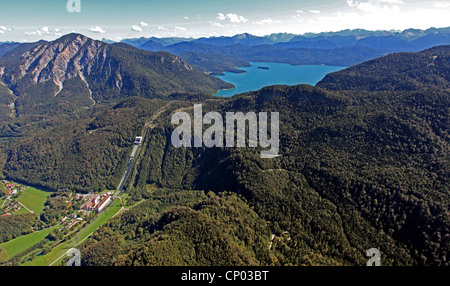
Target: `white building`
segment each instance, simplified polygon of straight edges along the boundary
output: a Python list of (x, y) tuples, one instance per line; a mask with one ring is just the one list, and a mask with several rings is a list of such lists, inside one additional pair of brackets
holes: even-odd
[(98, 212), (101, 212), (104, 208), (108, 206), (111, 201), (111, 197), (108, 195), (104, 197), (102, 201), (95, 206), (95, 210)]

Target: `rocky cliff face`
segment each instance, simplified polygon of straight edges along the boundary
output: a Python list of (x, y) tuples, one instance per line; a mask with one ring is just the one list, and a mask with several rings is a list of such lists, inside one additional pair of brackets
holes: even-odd
[(27, 75), (29, 75), (35, 83), (39, 83), (51, 80), (62, 89), (63, 84), (65, 80), (78, 76), (84, 80), (90, 74), (92, 67), (104, 64), (108, 56), (109, 45), (93, 40), (81, 35), (71, 34), (52, 42), (44, 42), (25, 52), (19, 58), (18, 69), (10, 68), (10, 72), (8, 72), (8, 67), (0, 67), (0, 76), (4, 78), (5, 82), (14, 85), (19, 80)]
[(124, 44), (112, 45), (91, 39), (79, 34), (69, 34), (51, 42), (42, 41), (37, 43), (20, 46), (0, 59), (0, 78), (13, 93), (18, 86), (22, 87), (53, 81), (57, 87), (53, 95), (58, 95), (64, 87), (64, 82), (70, 79), (78, 77), (85, 83), (93, 97), (103, 99), (110, 97), (138, 96), (151, 97), (164, 96), (174, 92), (203, 92), (212, 93), (220, 88), (227, 88), (226, 83), (193, 69), (184, 59), (168, 53), (154, 53), (137, 49)]

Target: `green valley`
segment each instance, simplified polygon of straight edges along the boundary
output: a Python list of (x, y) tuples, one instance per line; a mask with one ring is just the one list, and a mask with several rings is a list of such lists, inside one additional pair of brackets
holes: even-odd
[[(395, 53), (327, 75), (318, 85), (270, 86), (228, 98), (219, 98), (212, 95), (224, 83), (193, 68), (182, 59), (171, 54), (142, 51), (125, 44), (107, 45), (73, 33), (54, 42), (32, 45), (35, 51), (54, 51), (54, 44), (73, 53), (62, 78), (55, 79), (61, 66), (55, 63), (57, 57), (46, 59), (47, 68), (42, 68), (38, 77), (31, 69), (21, 70), (23, 57), (29, 56), (36, 64), (40, 63), (27, 46), (20, 46), (8, 52), (0, 61), (6, 67), (1, 80), (14, 94), (0, 91), (1, 104), (15, 101), (15, 114), (0, 122), (0, 169), (5, 180), (20, 182), (37, 187), (24, 190), (15, 199), (34, 212), (0, 217), (0, 258), (5, 265), (61, 265), (66, 261), (65, 252), (74, 246), (81, 250), (81, 265), (126, 266), (138, 265), (177, 266), (288, 266), (339, 265), (363, 266), (367, 263), (366, 250), (376, 247), (382, 252), (382, 265), (419, 265), (448, 266), (449, 235), (450, 221), (448, 215), (450, 198), (449, 75), (450, 46), (442, 46), (415, 53)], [(182, 110), (192, 116), (194, 104), (202, 104), (204, 113), (214, 111), (225, 116), (227, 112), (278, 112), (280, 117), (280, 156), (268, 160), (260, 157), (261, 147), (215, 147), (175, 148), (171, 141), (172, 132), (177, 126), (171, 123), (172, 115)], [(116, 190), (128, 166), (130, 171), (120, 197), (98, 214), (84, 205), (97, 195), (108, 196), (104, 190)], [(130, 160), (136, 137), (143, 136), (139, 149)], [(0, 188), (0, 202), (5, 203), (8, 189)], [(199, 64), (206, 61), (209, 57), (198, 57)], [(97, 55), (87, 61), (78, 60), (92, 55)], [(85, 64), (91, 68), (79, 68), (78, 63)], [(211, 61), (211, 67), (221, 61)]]

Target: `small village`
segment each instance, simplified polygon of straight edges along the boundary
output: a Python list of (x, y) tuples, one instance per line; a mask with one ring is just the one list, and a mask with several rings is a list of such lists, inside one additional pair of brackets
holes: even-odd
[[(90, 193), (86, 194), (66, 192), (58, 194), (54, 193), (52, 197), (61, 201), (65, 206), (65, 212), (59, 220), (59, 223), (63, 225), (60, 231), (71, 228), (78, 223), (86, 219), (86, 217), (93, 213), (100, 213), (113, 201), (112, 196), (114, 192), (110, 192), (101, 194), (95, 194), (91, 191)], [(18, 200), (20, 194), (28, 188), (30, 187), (6, 180), (2, 180), (1, 182), (6, 188), (7, 192), (4, 198), (0, 197), (3, 201), (0, 206), (0, 217), (13, 215), (23, 208), (28, 212), (33, 214), (35, 212), (29, 209)]]
[(93, 194), (92, 192), (86, 195), (82, 194), (76, 194), (76, 199), (85, 202), (82, 205), (81, 209), (78, 210), (78, 214), (71, 214), (62, 218), (61, 219), (61, 223), (64, 224), (67, 229), (71, 229), (74, 225), (83, 220), (90, 212), (94, 212), (99, 213), (102, 211), (112, 202), (111, 195), (114, 192), (110, 192), (105, 194)]
[(19, 193), (27, 188), (26, 186), (6, 181), (8, 180), (3, 180), (2, 182), (5, 186), (7, 189), (7, 194), (5, 199), (3, 203), (0, 207), (5, 213), (0, 215), (1, 216), (7, 216), (18, 211), (23, 207), (20, 203), (13, 200), (11, 199), (15, 197), (19, 194)]

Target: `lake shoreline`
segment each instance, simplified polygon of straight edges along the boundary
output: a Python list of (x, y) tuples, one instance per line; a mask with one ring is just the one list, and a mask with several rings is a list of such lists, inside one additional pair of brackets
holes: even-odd
[(344, 69), (347, 67), (319, 65), (295, 65), (282, 63), (250, 62), (251, 66), (249, 67), (239, 68), (246, 71), (243, 73), (224, 72), (224, 75), (217, 75), (216, 77), (235, 86), (235, 88), (231, 89), (221, 90), (215, 94), (215, 96), (222, 97), (229, 97), (242, 93), (260, 90), (262, 87), (277, 85), (286, 85), (293, 86), (303, 84), (308, 84), (314, 86), (328, 74), (334, 72)]

